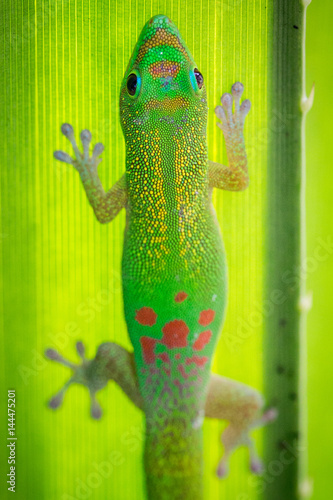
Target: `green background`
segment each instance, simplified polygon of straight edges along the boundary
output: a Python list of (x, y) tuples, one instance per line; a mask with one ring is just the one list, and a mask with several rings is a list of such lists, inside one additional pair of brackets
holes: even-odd
[[(245, 133), (250, 163), (251, 186), (245, 193), (215, 193), (214, 200), (224, 237), (228, 258), (230, 291), (227, 317), (213, 370), (260, 388), (262, 384), (262, 332), (261, 305), (264, 258), (266, 182), (268, 135), (274, 132), (272, 117), (267, 116), (268, 53), (272, 22), (271, 3), (263, 0), (185, 1), (45, 0), (2, 0), (0, 9), (0, 129), (2, 138), (1, 193), (1, 340), (0, 357), (1, 400), (0, 425), (0, 496), (6, 496), (7, 453), (6, 442), (7, 388), (17, 389), (17, 499), (144, 499), (141, 464), (143, 417), (112, 383), (98, 396), (105, 412), (101, 423), (90, 420), (87, 394), (83, 387), (72, 387), (61, 409), (53, 413), (45, 404), (69, 376), (68, 370), (43, 359), (42, 352), (51, 345), (75, 361), (74, 342), (82, 338), (91, 358), (100, 342), (112, 339), (130, 348), (122, 312), (120, 266), (124, 220), (123, 212), (111, 225), (101, 226), (96, 222), (75, 170), (52, 159), (54, 149), (71, 150), (60, 130), (62, 122), (71, 122), (76, 132), (89, 127), (95, 141), (106, 145), (99, 173), (106, 189), (124, 172), (125, 149), (118, 117), (118, 93), (123, 73), (143, 24), (154, 14), (168, 14), (178, 27), (205, 78), (210, 108), (208, 130), (210, 159), (226, 162), (222, 138), (213, 110), (221, 95), (237, 80), (242, 81), (253, 106), (246, 123)], [(307, 119), (307, 240), (308, 246), (307, 287), (314, 292), (314, 303), (308, 317), (308, 370), (309, 476), (314, 479), (314, 500), (326, 500), (332, 481), (331, 331), (330, 312), (333, 253), (330, 249), (321, 261), (314, 259), (320, 240), (329, 241), (333, 236), (331, 208), (333, 176), (331, 166), (329, 87), (333, 74), (329, 51), (333, 41), (331, 22), (333, 8), (330, 0), (315, 0), (308, 9), (307, 42), (307, 89), (316, 82), (315, 104)], [(219, 482), (214, 475), (221, 452), (219, 436), (225, 424), (215, 421), (204, 423), (206, 499), (255, 500), (257, 491), (251, 482), (246, 451), (242, 449), (232, 457), (230, 478)], [(253, 311), (258, 321), (247, 321)], [(262, 433), (256, 432), (259, 448)]]

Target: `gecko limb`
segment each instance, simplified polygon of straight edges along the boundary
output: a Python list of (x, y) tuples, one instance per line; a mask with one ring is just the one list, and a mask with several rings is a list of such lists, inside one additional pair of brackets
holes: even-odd
[(48, 404), (50, 408), (55, 409), (61, 406), (65, 394), (70, 386), (75, 383), (84, 385), (89, 389), (90, 397), (90, 406), (91, 416), (95, 419), (99, 419), (102, 414), (102, 410), (96, 399), (96, 393), (106, 385), (108, 380), (105, 376), (100, 362), (98, 365), (94, 360), (88, 360), (85, 355), (85, 350), (82, 342), (77, 342), (76, 349), (78, 354), (81, 359), (81, 364), (75, 364), (67, 360), (54, 349), (47, 349), (45, 352), (46, 357), (63, 365), (70, 368), (73, 372), (72, 376), (57, 393), (56, 395), (51, 398)]
[(81, 364), (77, 365), (65, 359), (54, 349), (47, 349), (45, 352), (46, 357), (63, 365), (70, 368), (73, 372), (72, 376), (49, 402), (49, 407), (56, 410), (62, 403), (66, 392), (70, 385), (74, 383), (81, 384), (88, 388), (91, 400), (91, 416), (98, 420), (102, 415), (102, 411), (96, 399), (96, 393), (100, 390), (104, 388), (109, 380), (114, 380), (131, 399), (136, 406), (140, 407), (141, 403), (141, 397), (138, 391), (133, 356), (126, 349), (115, 343), (109, 342), (101, 344), (98, 348), (95, 358), (89, 361), (85, 356), (85, 350), (82, 342), (77, 342), (76, 347), (77, 352), (81, 360)]
[(90, 130), (83, 130), (80, 135), (83, 148), (83, 154), (79, 149), (75, 139), (73, 127), (69, 124), (63, 124), (61, 128), (62, 133), (68, 138), (72, 145), (75, 155), (74, 159), (66, 153), (62, 151), (54, 151), (54, 157), (58, 160), (71, 164), (79, 173), (89, 201), (99, 222), (103, 223), (107, 223), (113, 220), (122, 208), (124, 208), (127, 202), (127, 192), (125, 174), (121, 177), (107, 193), (105, 192), (98, 175), (97, 169), (99, 164), (102, 160), (100, 156), (104, 149), (103, 144), (99, 143), (95, 144), (91, 157), (89, 154), (89, 150), (92, 137)]
[[(254, 441), (249, 435), (251, 431), (267, 424), (275, 419), (277, 415), (274, 407), (262, 412), (264, 403), (260, 394), (254, 389), (244, 384), (216, 374), (211, 374), (208, 387), (208, 392), (205, 407), (205, 417), (223, 420), (228, 420), (230, 423), (220, 438), (224, 448), (224, 454), (219, 463), (217, 470), (218, 477), (223, 478), (227, 476), (229, 459), (234, 451), (239, 447), (244, 446), (249, 449), (251, 471), (257, 474), (262, 471), (262, 465), (256, 451)], [(73, 376), (65, 383), (63, 387), (49, 402), (49, 408), (56, 409), (62, 404), (65, 393), (70, 385), (74, 383), (82, 384), (88, 388), (91, 399), (91, 416), (98, 420), (102, 415), (102, 411), (96, 399), (96, 393), (105, 387), (109, 380), (116, 382), (126, 395), (139, 409), (143, 410), (144, 404), (140, 391), (134, 363), (134, 355), (118, 344), (111, 342), (107, 342), (100, 345), (94, 360), (87, 360), (82, 342), (77, 342), (76, 348), (81, 360), (81, 364), (77, 365), (65, 359), (55, 349), (48, 349), (45, 354), (50, 359), (69, 367), (73, 372)]]
[(276, 410), (272, 408), (263, 411), (264, 401), (260, 393), (256, 390), (244, 384), (234, 380), (214, 374), (212, 374), (210, 380), (208, 395), (206, 402), (206, 416), (213, 418), (217, 418), (229, 421), (229, 425), (224, 431), (221, 437), (221, 441), (224, 448), (224, 454), (218, 465), (217, 472), (218, 477), (223, 478), (227, 477), (229, 466), (229, 460), (233, 452), (239, 447), (244, 446), (248, 448), (250, 457), (250, 470), (254, 473), (259, 475), (262, 470), (262, 464), (257, 454), (254, 442), (250, 435), (251, 431), (255, 429), (263, 426), (274, 420), (277, 416)]
[(251, 104), (249, 100), (244, 100), (240, 105), (240, 99), (244, 89), (243, 85), (238, 81), (231, 87), (231, 93), (225, 93), (221, 98), (221, 104), (215, 108), (215, 114), (221, 121), (216, 124), (223, 132), (225, 140), (227, 154), (229, 166), (225, 166), (221, 164), (209, 161), (209, 167), (208, 171), (209, 177), (209, 184), (211, 188), (217, 188), (232, 191), (241, 191), (247, 188), (249, 183), (249, 179), (247, 165), (247, 159), (243, 131), (245, 118), (251, 108)]

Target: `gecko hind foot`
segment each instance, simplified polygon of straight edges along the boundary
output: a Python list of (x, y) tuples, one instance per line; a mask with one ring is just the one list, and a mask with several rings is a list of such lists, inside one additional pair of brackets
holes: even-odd
[(277, 418), (278, 414), (277, 410), (274, 408), (270, 408), (263, 413), (258, 419), (254, 420), (248, 428), (242, 430), (231, 424), (226, 428), (221, 437), (221, 440), (224, 446), (224, 454), (220, 461), (216, 472), (218, 477), (221, 479), (227, 477), (229, 470), (229, 460), (233, 452), (239, 447), (244, 446), (248, 448), (250, 461), (250, 469), (253, 474), (261, 474), (263, 471), (263, 464), (257, 453), (254, 441), (249, 435), (250, 431), (256, 428), (259, 428), (273, 421)]
[(45, 351), (45, 356), (49, 359), (70, 368), (73, 372), (72, 376), (58, 392), (58, 393), (49, 400), (48, 405), (50, 408), (55, 409), (59, 408), (63, 402), (64, 396), (68, 388), (74, 383), (80, 384), (85, 386), (88, 388), (90, 396), (90, 410), (91, 416), (95, 419), (100, 419), (102, 415), (102, 410), (96, 399), (96, 393), (107, 384), (107, 380), (105, 377), (101, 377), (96, 368), (95, 360), (88, 360), (85, 355), (85, 349), (82, 342), (76, 342), (76, 349), (81, 360), (81, 364), (75, 364), (67, 360), (54, 349), (50, 348)]
[[(244, 100), (240, 106), (240, 101), (244, 88), (243, 83), (237, 82), (231, 86), (231, 93), (224, 93), (221, 98), (221, 102), (222, 106), (220, 105), (215, 108), (215, 113), (222, 123), (218, 122), (217, 125), (226, 134), (232, 135), (238, 134), (243, 131), (244, 122), (246, 116), (250, 110), (251, 104), (249, 100)], [(233, 103), (234, 105), (234, 113), (233, 110)]]
[(65, 152), (61, 151), (55, 151), (54, 156), (57, 160), (71, 164), (79, 171), (87, 169), (90, 170), (96, 170), (99, 164), (103, 160), (98, 156), (103, 152), (104, 148), (102, 143), (95, 144), (91, 157), (89, 154), (89, 149), (92, 138), (92, 135), (90, 131), (86, 129), (81, 132), (80, 136), (83, 148), (83, 153), (81, 153), (77, 145), (73, 127), (69, 124), (66, 123), (61, 126), (62, 133), (68, 138), (72, 145), (76, 159), (73, 158)]

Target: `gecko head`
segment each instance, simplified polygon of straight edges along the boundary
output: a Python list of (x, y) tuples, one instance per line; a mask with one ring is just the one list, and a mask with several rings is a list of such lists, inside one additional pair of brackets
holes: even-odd
[(185, 126), (190, 124), (205, 132), (207, 116), (207, 103), (206, 92), (203, 77), (173, 22), (167, 16), (157, 15), (150, 19), (143, 28), (130, 60), (121, 86), (120, 99), (120, 108), (121, 122), (125, 137), (133, 132), (133, 127), (140, 128), (146, 128), (149, 123), (156, 125), (160, 122), (166, 123), (170, 125)]

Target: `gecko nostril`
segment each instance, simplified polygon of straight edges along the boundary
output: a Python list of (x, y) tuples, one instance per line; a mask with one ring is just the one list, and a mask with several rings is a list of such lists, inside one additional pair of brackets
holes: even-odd
[(159, 30), (158, 29), (163, 28), (169, 31), (171, 30), (174, 34), (178, 34), (179, 33), (177, 28), (169, 17), (162, 15), (158, 15), (153, 17), (148, 21), (147, 26), (147, 27)]
[(156, 15), (151, 18), (149, 22), (150, 25), (157, 24), (161, 24), (165, 23), (170, 24), (171, 22), (171, 21), (167, 16), (163, 15), (159, 14), (161, 15)]

